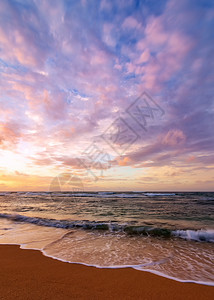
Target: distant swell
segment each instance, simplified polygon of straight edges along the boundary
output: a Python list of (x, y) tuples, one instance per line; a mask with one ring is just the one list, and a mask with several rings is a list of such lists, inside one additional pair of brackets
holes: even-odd
[[(53, 192), (17, 192), (17, 194), (19, 194), (25, 197), (44, 196), (51, 195), (55, 197), (78, 197), (85, 198), (83, 197), (91, 198), (89, 197), (100, 198), (137, 198), (148, 197), (152, 197), (159, 196), (157, 197), (164, 196), (175, 196), (178, 194), (174, 193), (166, 193), (160, 192), (162, 193), (146, 192), (120, 192), (122, 193), (116, 192), (83, 192), (85, 191), (79, 192), (76, 191), (72, 192), (64, 192), (57, 191)], [(7, 193), (0, 193), (0, 196), (4, 196), (8, 195), (8, 191)]]
[(190, 230), (192, 229), (184, 230), (172, 230), (165, 228), (159, 228), (144, 226), (135, 226), (123, 225), (115, 223), (96, 222), (82, 221), (59, 220), (34, 217), (29, 217), (21, 215), (4, 214), (0, 214), (0, 218), (5, 218), (15, 222), (19, 222), (35, 224), (35, 225), (51, 227), (67, 229), (76, 228), (81, 228), (87, 230), (103, 230), (113, 232), (124, 232), (129, 235), (139, 235), (159, 237), (169, 238), (172, 237), (176, 237), (188, 240), (203, 242), (214, 242), (214, 230)]

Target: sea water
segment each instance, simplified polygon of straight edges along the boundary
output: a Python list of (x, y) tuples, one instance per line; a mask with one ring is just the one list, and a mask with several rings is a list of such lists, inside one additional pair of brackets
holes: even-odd
[(1, 192), (0, 196), (0, 244), (20, 244), (21, 248), (38, 249), (48, 256), (72, 263), (80, 263), (92, 266), (114, 268), (131, 267), (139, 270), (152, 272), (167, 277), (182, 281), (192, 281), (205, 284), (214, 285), (214, 193), (187, 193), (175, 192), (171, 193), (133, 192)]

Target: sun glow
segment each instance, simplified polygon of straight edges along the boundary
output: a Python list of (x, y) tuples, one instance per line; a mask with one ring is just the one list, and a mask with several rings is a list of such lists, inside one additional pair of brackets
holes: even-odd
[(22, 172), (26, 171), (27, 165), (27, 159), (20, 154), (6, 150), (4, 151), (0, 151), (0, 165), (2, 169), (6, 169), (9, 172), (16, 172), (14, 171)]

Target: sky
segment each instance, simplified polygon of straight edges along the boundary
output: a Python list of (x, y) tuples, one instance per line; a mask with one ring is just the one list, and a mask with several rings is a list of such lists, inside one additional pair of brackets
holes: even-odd
[(214, 62), (214, 2), (206, 0), (115, 0), (77, 0), (1, 0), (0, 5), (0, 191), (52, 191), (58, 184), (61, 190), (82, 189), (86, 190), (165, 191), (214, 191)]

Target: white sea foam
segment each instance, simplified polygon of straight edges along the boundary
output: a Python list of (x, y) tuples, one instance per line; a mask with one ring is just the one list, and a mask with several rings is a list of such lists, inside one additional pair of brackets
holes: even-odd
[[(212, 256), (210, 250), (213, 244), (207, 243), (205, 249), (202, 243), (187, 243), (181, 240), (152, 240), (148, 237), (143, 238), (135, 237), (127, 239), (126, 235), (103, 234), (99, 232), (95, 232), (78, 230), (70, 230), (42, 227), (31, 224), (20, 223), (13, 225), (10, 220), (2, 219), (2, 228), (10, 228), (10, 230), (5, 230), (5, 234), (0, 237), (0, 244), (20, 245), (21, 249), (30, 249), (39, 250), (46, 256), (65, 262), (80, 264), (100, 268), (109, 268), (113, 269), (130, 267), (141, 271), (147, 271), (168, 278), (183, 282), (192, 282), (214, 286), (211, 275), (212, 271), (211, 266)], [(191, 272), (186, 273), (185, 270), (187, 263)], [(209, 255), (209, 267), (206, 262)], [(197, 253), (200, 253), (200, 259), (197, 258)], [(190, 258), (194, 255), (194, 261)], [(176, 252), (173, 250), (175, 244)], [(208, 275), (207, 269), (210, 270)], [(202, 267), (206, 264), (206, 268)], [(111, 249), (115, 250), (112, 253)]]
[(214, 242), (214, 230), (174, 230), (176, 231), (172, 231), (172, 233), (174, 236), (182, 238), (188, 240), (192, 240), (201, 242), (202, 241), (210, 242)]

